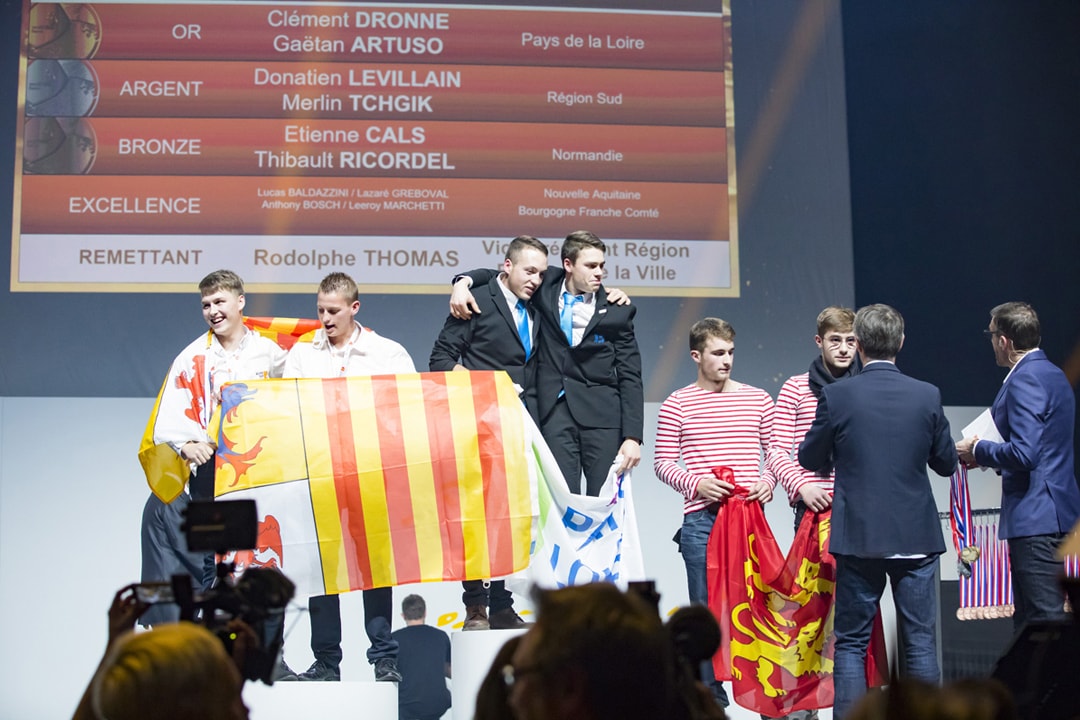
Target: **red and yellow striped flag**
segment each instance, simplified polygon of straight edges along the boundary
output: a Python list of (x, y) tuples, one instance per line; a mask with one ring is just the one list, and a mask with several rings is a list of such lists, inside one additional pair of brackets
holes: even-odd
[(502, 372), (450, 372), (328, 379), (267, 380), (228, 384), (223, 388), (218, 439), (216, 494), (221, 499), (255, 498), (261, 522), (280, 528), (280, 546), (265, 550), (297, 585), (299, 594), (315, 595), (415, 582), (489, 578), (510, 574), (527, 567), (535, 508), (536, 464), (525, 429), (524, 409), (508, 376)]

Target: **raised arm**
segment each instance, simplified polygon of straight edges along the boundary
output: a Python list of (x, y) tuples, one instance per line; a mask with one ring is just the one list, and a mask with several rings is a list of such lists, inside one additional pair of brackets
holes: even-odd
[(498, 276), (498, 272), (491, 269), (475, 269), (455, 276), (450, 300), (450, 316), (462, 320), (468, 320), (474, 314), (480, 314), (480, 310), (473, 297), (471, 291), (472, 287), (490, 282), (494, 277)]

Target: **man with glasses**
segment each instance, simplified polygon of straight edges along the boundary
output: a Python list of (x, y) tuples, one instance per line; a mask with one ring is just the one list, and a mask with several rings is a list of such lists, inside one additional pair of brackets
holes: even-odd
[(955, 445), (962, 461), (970, 467), (979, 466), (998, 470), (1003, 482), (999, 536), (1008, 541), (1015, 610), (1013, 617), (1015, 631), (1021, 629), (1026, 622), (1065, 619), (1064, 596), (1058, 580), (1063, 563), (1055, 557), (1058, 546), (1080, 517), (1080, 493), (1074, 471), (1075, 396), (1063, 371), (1051, 363), (1039, 346), (1041, 339), (1040, 323), (1034, 309), (1025, 303), (1009, 301), (992, 309), (989, 327), (984, 331), (991, 343), (998, 366), (1010, 368), (990, 410), (1002, 442), (970, 436)]
[[(790, 377), (781, 388), (776, 401), (771, 437), (766, 462), (773, 474), (784, 488), (794, 512), (794, 526), (796, 534), (806, 511), (823, 512), (831, 506), (834, 478), (831, 466), (817, 472), (809, 471), (799, 465), (797, 457), (798, 448), (814, 419), (822, 389), (838, 381), (858, 374), (860, 367), (857, 357), (853, 326), (855, 314), (853, 310), (838, 306), (828, 306), (817, 316), (815, 342), (820, 351), (811, 364), (807, 372)], [(819, 716), (816, 710), (790, 712), (786, 717), (790, 720), (814, 720)]]
[(853, 326), (855, 312), (847, 308), (830, 305), (822, 310), (817, 319), (817, 333), (814, 339), (820, 353), (812, 362), (808, 372), (790, 377), (783, 385), (777, 397), (767, 462), (779, 482), (784, 488), (794, 510), (796, 532), (806, 510), (820, 513), (832, 505), (833, 475), (830, 468), (821, 472), (809, 471), (798, 465), (797, 450), (814, 418), (822, 389), (835, 382), (858, 374), (860, 367), (856, 354)]

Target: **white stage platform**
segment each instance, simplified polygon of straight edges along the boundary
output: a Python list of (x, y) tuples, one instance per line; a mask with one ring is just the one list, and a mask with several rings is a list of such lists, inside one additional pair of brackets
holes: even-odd
[[(321, 720), (356, 720), (359, 709), (366, 720), (397, 720), (397, 685), (393, 683), (378, 683), (371, 679), (351, 679), (360, 676), (346, 673), (342, 682), (279, 682), (270, 687), (256, 681), (245, 683), (243, 695), (253, 720), (292, 720), (317, 717)], [(453, 678), (451, 684), (453, 707), (443, 718), (447, 720), (472, 720), (476, 694), (498, 651), (508, 639), (523, 632), (516, 630), (451, 632)]]
[(375, 720), (396, 720), (398, 716), (397, 699), (397, 685), (393, 683), (377, 683), (373, 681), (345, 681), (341, 682), (279, 682), (270, 687), (258, 681), (245, 683), (243, 697), (253, 720), (297, 720), (301, 718), (318, 718), (322, 720), (354, 720), (359, 717)]
[(524, 630), (486, 630), (488, 631), (451, 632), (452, 664), (453, 671), (452, 686), (453, 703), (450, 717), (454, 720), (472, 720), (475, 706), (475, 698), (480, 686), (500, 648), (511, 638), (524, 632)]

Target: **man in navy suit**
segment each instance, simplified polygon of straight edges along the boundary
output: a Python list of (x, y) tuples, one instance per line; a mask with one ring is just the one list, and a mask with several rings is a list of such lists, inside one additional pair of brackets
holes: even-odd
[(1025, 303), (1011, 302), (994, 307), (986, 334), (990, 338), (998, 365), (1010, 369), (990, 411), (1003, 443), (975, 437), (962, 439), (956, 446), (962, 460), (970, 467), (979, 466), (1000, 470), (1002, 481), (1001, 518), (998, 535), (1008, 542), (1014, 598), (1014, 629), (1019, 630), (1025, 622), (1064, 619), (1064, 593), (1059, 583), (1063, 562), (1055, 557), (1058, 546), (1080, 518), (1080, 493), (1074, 471), (1075, 396), (1063, 371), (1051, 363), (1039, 346), (1041, 338), (1040, 324), (1034, 309)]
[[(433, 347), (429, 360), (429, 371), (476, 370), (505, 370), (521, 391), (521, 397), (534, 420), (538, 422), (536, 400), (535, 375), (538, 338), (535, 314), (530, 301), (540, 284), (547, 266), (547, 247), (535, 237), (523, 235), (513, 239), (508, 246), (501, 271), (475, 292), (473, 297), (479, 311), (466, 321), (449, 316)], [(510, 629), (525, 626), (524, 622), (513, 609), (513, 598), (502, 580), (494, 580), (486, 589), (483, 580), (467, 580), (462, 583), (464, 591), (462, 598), (466, 611), (463, 630)]]
[(904, 341), (901, 313), (884, 304), (860, 308), (854, 320), (854, 334), (863, 369), (858, 376), (823, 388), (813, 423), (799, 448), (799, 463), (813, 472), (834, 465), (835, 477), (830, 546), (837, 565), (835, 598), (834, 717), (842, 719), (866, 690), (866, 653), (875, 614), (888, 577), (891, 583), (908, 676), (931, 683), (940, 682), (936, 633), (938, 613), (936, 586), (937, 559), (946, 550), (926, 465), (942, 476), (951, 476), (957, 464), (957, 455), (937, 387), (902, 375), (894, 361)]
[[(643, 430), (643, 394), (641, 359), (633, 328), (636, 307), (617, 304), (601, 284), (604, 271), (606, 245), (592, 232), (578, 231), (568, 235), (561, 248), (562, 267), (549, 267), (533, 299), (541, 335), (536, 387), (540, 428), (572, 492), (580, 494), (582, 473), (585, 477), (587, 495), (597, 496), (617, 455), (622, 457), (618, 473), (639, 465)], [(482, 270), (464, 273), (456, 283), (450, 304), (453, 316), (467, 319), (475, 308), (467, 288), (491, 281), (492, 271)]]

